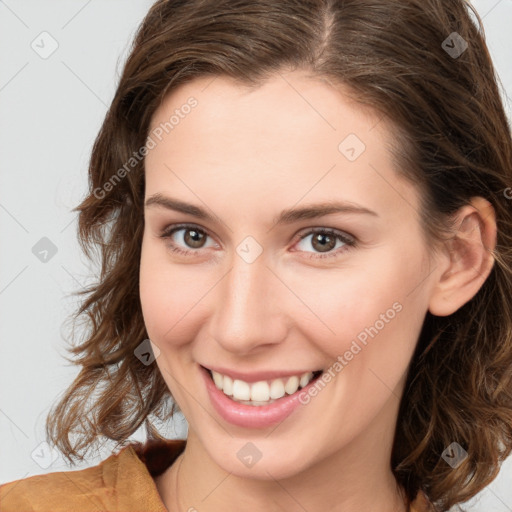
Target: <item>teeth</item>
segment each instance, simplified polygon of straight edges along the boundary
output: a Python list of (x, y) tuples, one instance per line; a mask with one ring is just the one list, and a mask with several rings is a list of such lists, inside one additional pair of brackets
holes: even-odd
[(299, 377), (295, 376), (290, 376), (292, 377), (289, 377), (285, 385), (285, 390), (288, 395), (292, 394), (298, 390), (300, 380)]
[(309, 372), (307, 373), (302, 375), (299, 382), (299, 386), (302, 388), (306, 386), (312, 378), (309, 376)]
[(265, 406), (275, 402), (275, 400), (263, 401), (256, 401), (248, 400), (250, 401), (239, 400), (233, 399), (233, 400), (243, 404), (245, 405), (258, 406)]
[(223, 382), (222, 386), (218, 389), (224, 390), (223, 391), (226, 395), (231, 396), (233, 395), (233, 381), (230, 377), (226, 376), (224, 376), (224, 377), (219, 374), (218, 374), (223, 381)]
[(251, 400), (251, 386), (247, 383), (243, 381), (239, 380), (233, 380), (233, 397), (234, 397), (240, 400)]
[(223, 380), (224, 380), (222, 375), (216, 372), (212, 372), (212, 376), (215, 384), (218, 389), (222, 390), (223, 386)]
[(282, 397), (286, 394), (290, 395), (296, 392), (300, 388), (304, 387), (313, 379), (313, 372), (306, 372), (301, 375), (291, 376), (287, 378), (277, 379), (270, 381), (260, 381), (251, 384), (241, 380), (230, 378), (212, 370), (211, 373), (216, 387), (234, 400), (245, 404), (258, 406), (267, 405)]
[[(253, 401), (268, 401), (270, 397), (269, 394), (269, 385), (265, 381), (262, 381), (254, 383), (250, 386), (250, 399)], [(248, 387), (250, 385), (246, 384)]]
[(285, 387), (283, 381), (280, 379), (276, 379), (271, 382), (270, 389), (270, 398), (275, 399), (282, 398), (285, 394)]

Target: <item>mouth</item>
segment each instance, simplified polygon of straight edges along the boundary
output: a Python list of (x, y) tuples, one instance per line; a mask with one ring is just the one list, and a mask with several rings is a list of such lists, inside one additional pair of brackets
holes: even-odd
[(204, 367), (202, 367), (207, 373), (217, 389), (230, 399), (235, 402), (245, 405), (253, 406), (257, 407), (266, 406), (296, 394), (305, 387), (317, 380), (322, 375), (323, 370), (310, 371), (299, 374), (254, 382), (249, 382), (239, 379), (234, 379), (228, 376)]

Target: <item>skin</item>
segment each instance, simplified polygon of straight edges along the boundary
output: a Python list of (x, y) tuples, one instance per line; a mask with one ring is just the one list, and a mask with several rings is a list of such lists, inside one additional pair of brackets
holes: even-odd
[[(161, 352), (155, 362), (190, 425), (186, 451), (155, 482), (168, 511), (180, 510), (221, 511), (233, 509), (251, 511), (405, 511), (390, 465), (391, 449), (405, 377), (427, 310), (437, 315), (450, 315), (475, 295), (493, 266), (489, 251), (495, 244), (496, 226), (492, 206), (480, 197), (457, 212), (459, 230), (439, 253), (431, 254), (419, 223), (419, 190), (396, 175), (387, 145), (392, 128), (377, 115), (350, 101), (341, 86), (335, 87), (298, 71), (276, 74), (254, 91), (223, 77), (197, 79), (171, 92), (152, 118), (152, 129), (164, 122), (193, 95), (199, 103), (147, 154), (145, 200), (157, 193), (205, 208), (217, 218), (214, 222), (154, 205), (146, 207), (140, 273), (140, 297), (148, 335)], [(264, 429), (245, 429), (226, 422), (214, 411), (197, 365), (220, 365), (246, 372), (262, 370), (326, 369), (350, 348), (352, 341), (398, 301), (402, 308), (307, 405), (301, 406), (279, 425)], [(338, 213), (277, 226), (272, 221), (282, 210), (330, 200), (346, 200), (373, 210), (377, 215)], [(300, 242), (297, 237), (313, 228), (332, 228), (356, 238), (356, 247), (337, 241), (328, 258), (310, 234)], [(179, 223), (190, 223), (208, 234), (201, 247), (184, 228), (166, 240), (158, 237), (164, 229)], [(349, 161), (337, 147), (352, 132), (367, 146), (357, 160)], [(254, 238), (264, 251), (250, 264), (239, 256), (236, 248), (248, 235)], [(253, 467), (244, 466), (236, 453), (251, 441), (263, 455)], [(171, 242), (190, 253), (183, 256), (170, 251)]]

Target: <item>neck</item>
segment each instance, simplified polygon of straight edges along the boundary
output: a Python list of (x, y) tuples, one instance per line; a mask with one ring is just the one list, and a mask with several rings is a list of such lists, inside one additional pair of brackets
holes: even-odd
[(189, 430), (186, 448), (171, 467), (157, 479), (157, 487), (169, 512), (187, 511), (218, 512), (232, 509), (233, 503), (237, 503), (237, 508), (249, 511), (281, 512), (285, 510), (306, 510), (310, 512), (368, 510), (376, 512), (405, 512), (406, 508), (403, 497), (392, 473), (390, 464), (391, 450), (383, 450), (383, 446), (392, 447), (394, 428), (379, 431), (371, 426), (369, 430), (346, 446), (289, 477), (276, 479), (267, 472), (268, 477), (264, 479), (249, 478), (225, 471), (210, 456), (193, 430)]

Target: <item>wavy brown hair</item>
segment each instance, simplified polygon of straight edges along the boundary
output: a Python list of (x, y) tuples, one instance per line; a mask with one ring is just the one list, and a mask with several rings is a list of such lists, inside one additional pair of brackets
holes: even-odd
[[(495, 478), (504, 459), (512, 450), (512, 205), (512, 152), (511, 133), (480, 17), (470, 4), (460, 0), (159, 0), (153, 5), (137, 31), (112, 102), (94, 144), (89, 169), (89, 193), (75, 210), (79, 212), (78, 236), (83, 251), (93, 261), (99, 258), (101, 269), (96, 283), (82, 292), (82, 304), (73, 319), (85, 321), (84, 338), (67, 349), (82, 370), (47, 416), (47, 438), (70, 460), (84, 458), (82, 453), (103, 438), (122, 444), (143, 425), (149, 438), (163, 438), (154, 424), (156, 420), (167, 421), (178, 409), (156, 365), (143, 365), (133, 352), (147, 336), (143, 320), (138, 287), (144, 216), (144, 158), (135, 158), (147, 142), (151, 118), (169, 91), (197, 77), (223, 75), (256, 87), (271, 75), (286, 69), (304, 69), (316, 77), (347, 86), (356, 101), (373, 109), (393, 126), (391, 151), (399, 173), (420, 189), (422, 225), (433, 249), (452, 233), (451, 216), (474, 196), (485, 197), (495, 208), (498, 231), (492, 271), (476, 295), (452, 315), (440, 318), (427, 313), (410, 367), (399, 412), (391, 463), (395, 477), (411, 501), (421, 489), (440, 512), (471, 498)], [(468, 457), (454, 470), (440, 457), (444, 449), (455, 441), (468, 452)], [(452, 38), (461, 36), (468, 46), (459, 56), (447, 51), (464, 49)], [(131, 168), (123, 174), (120, 170), (129, 161)]]

